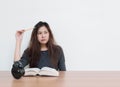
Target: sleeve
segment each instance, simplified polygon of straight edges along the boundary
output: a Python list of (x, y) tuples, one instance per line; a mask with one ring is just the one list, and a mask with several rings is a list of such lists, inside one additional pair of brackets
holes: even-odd
[(60, 54), (58, 64), (58, 69), (61, 71), (66, 71), (65, 59), (64, 54), (62, 48), (60, 48)]
[(24, 51), (24, 52), (20, 60), (19, 60), (23, 65), (24, 68), (27, 64), (28, 66), (29, 61), (29, 57), (26, 51)]

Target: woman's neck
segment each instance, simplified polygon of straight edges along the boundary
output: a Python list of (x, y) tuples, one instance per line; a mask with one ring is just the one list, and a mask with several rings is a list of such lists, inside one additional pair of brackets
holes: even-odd
[(44, 51), (48, 50), (47, 46), (45, 45), (41, 45), (41, 51)]

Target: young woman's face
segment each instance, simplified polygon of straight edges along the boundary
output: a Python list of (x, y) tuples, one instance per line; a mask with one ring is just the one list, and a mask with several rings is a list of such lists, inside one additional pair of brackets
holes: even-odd
[(47, 43), (49, 39), (49, 34), (48, 29), (44, 26), (43, 26), (39, 28), (37, 33), (38, 41), (41, 43), (39, 44), (43, 44), (43, 45)]

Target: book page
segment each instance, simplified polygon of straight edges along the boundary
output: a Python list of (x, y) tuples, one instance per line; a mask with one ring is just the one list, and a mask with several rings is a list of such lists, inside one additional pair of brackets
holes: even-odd
[(25, 68), (25, 72), (24, 76), (34, 76), (38, 74), (39, 74), (40, 70), (39, 68), (27, 68), (26, 70)]
[(41, 68), (41, 69), (39, 73), (40, 75), (45, 76), (59, 76), (59, 73), (56, 69), (48, 67), (45, 67)]

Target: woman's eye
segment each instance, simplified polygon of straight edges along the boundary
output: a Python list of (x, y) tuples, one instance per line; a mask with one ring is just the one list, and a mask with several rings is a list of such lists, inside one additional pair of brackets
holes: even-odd
[(46, 34), (49, 32), (44, 32)]
[(38, 32), (38, 34), (43, 34), (40, 32)]

